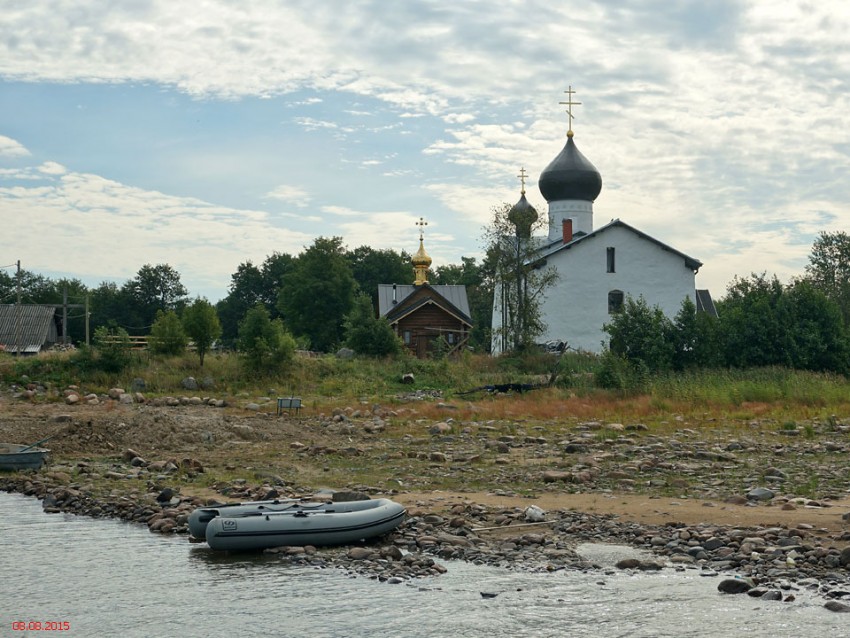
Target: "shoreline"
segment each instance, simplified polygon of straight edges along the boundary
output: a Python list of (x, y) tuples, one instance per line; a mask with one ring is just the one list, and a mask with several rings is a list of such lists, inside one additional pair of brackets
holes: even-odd
[[(338, 409), (333, 414), (283, 419), (264, 411), (181, 404), (176, 406), (126, 405), (107, 399), (95, 406), (13, 403), (1, 399), (0, 440), (27, 442), (51, 435), (51, 463), (35, 473), (0, 474), (0, 490), (39, 497), (46, 512), (65, 512), (144, 524), (154, 533), (188, 534), (186, 520), (191, 511), (212, 501), (245, 501), (343, 491), (390, 498), (406, 506), (409, 516), (399, 529), (373, 543), (341, 548), (279, 548), (265, 552), (293, 562), (313, 561), (393, 583), (446, 571), (440, 560), (460, 560), (534, 572), (599, 568), (574, 553), (580, 543), (606, 543), (626, 546), (650, 555), (617, 566), (632, 570), (688, 569), (752, 582), (751, 594), (787, 601), (794, 588), (809, 588), (839, 607), (850, 595), (850, 499), (837, 493), (817, 500), (762, 487), (754, 499), (740, 485), (781, 483), (812, 471), (810, 447), (823, 457), (816, 469), (841, 485), (837, 462), (848, 450), (846, 429), (820, 432), (814, 425), (814, 442), (766, 427), (742, 429), (701, 431), (689, 422), (668, 433), (610, 423), (565, 422), (540, 426), (518, 422), (455, 422), (448, 414), (435, 417), (413, 409)], [(532, 505), (543, 510), (544, 520), (527, 520), (526, 510)]]

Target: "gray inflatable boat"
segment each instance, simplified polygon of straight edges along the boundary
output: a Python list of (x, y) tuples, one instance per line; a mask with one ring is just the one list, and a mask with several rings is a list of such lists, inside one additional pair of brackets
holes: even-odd
[(253, 511), (234, 515), (222, 514), (207, 521), (205, 534), (208, 545), (215, 550), (246, 551), (282, 546), (301, 545), (327, 546), (353, 543), (390, 532), (401, 524), (407, 511), (403, 506), (389, 499), (373, 499), (369, 500), (316, 504), (295, 503), (292, 507), (279, 511)]
[(307, 499), (296, 499), (282, 498), (271, 500), (255, 501), (208, 506), (198, 508), (191, 513), (188, 520), (188, 524), (191, 535), (199, 539), (205, 539), (207, 525), (210, 521), (219, 516), (235, 517), (255, 513), (263, 514), (270, 512), (285, 511), (299, 506), (317, 508), (333, 502), (331, 501), (324, 502)]

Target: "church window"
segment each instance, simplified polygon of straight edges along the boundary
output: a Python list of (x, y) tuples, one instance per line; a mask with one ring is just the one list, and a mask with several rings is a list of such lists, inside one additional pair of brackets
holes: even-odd
[(607, 247), (606, 251), (607, 253), (607, 272), (612, 273), (616, 272), (615, 267), (615, 247)]
[(613, 290), (608, 293), (608, 314), (615, 314), (621, 311), (624, 303), (624, 293), (619, 290)]
[(403, 331), (403, 341), (405, 345), (410, 345), (411, 343), (411, 332), (412, 331), (407, 330)]

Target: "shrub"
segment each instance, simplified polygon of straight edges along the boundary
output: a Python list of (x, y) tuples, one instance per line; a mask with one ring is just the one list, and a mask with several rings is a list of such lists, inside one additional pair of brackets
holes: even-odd
[(174, 311), (165, 312), (158, 310), (156, 314), (156, 319), (151, 329), (150, 349), (156, 354), (175, 355), (183, 353), (188, 343), (188, 339), (182, 323)]

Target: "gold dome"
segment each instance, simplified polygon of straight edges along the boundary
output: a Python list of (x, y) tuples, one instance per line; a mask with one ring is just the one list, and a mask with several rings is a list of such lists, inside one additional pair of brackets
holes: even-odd
[(420, 245), (418, 250), (411, 259), (414, 270), (415, 278), (414, 285), (419, 285), (427, 283), (428, 270), (433, 261), (424, 248), (422, 228), (428, 224), (421, 218), (417, 224), (420, 228)]

